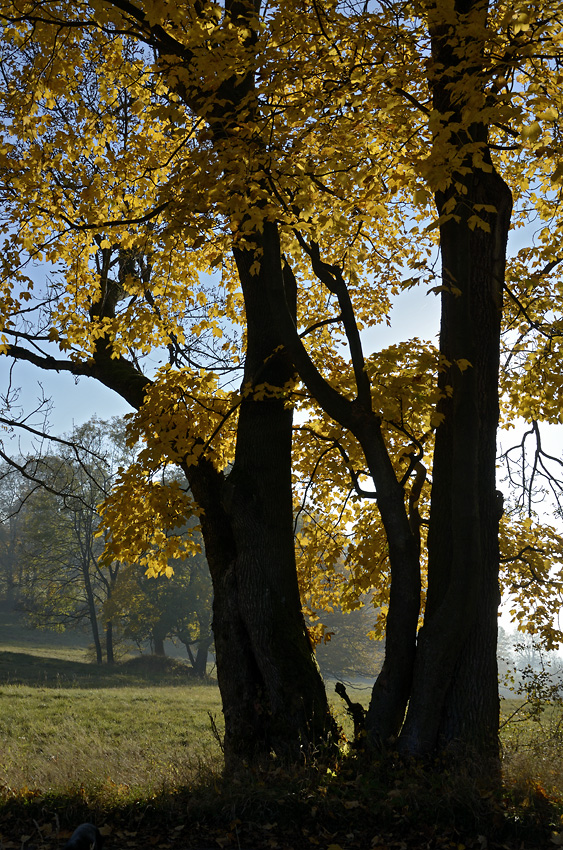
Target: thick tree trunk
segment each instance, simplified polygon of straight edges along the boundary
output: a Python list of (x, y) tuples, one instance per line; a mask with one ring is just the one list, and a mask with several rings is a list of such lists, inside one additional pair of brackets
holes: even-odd
[[(474, 204), (488, 204), (498, 211), (487, 217), (491, 230), (472, 234), (468, 247), (473, 260), (468, 282), (468, 318), (475, 341), (472, 392), (477, 408), (473, 455), (476, 468), (473, 486), (478, 536), (473, 542), (473, 557), (468, 566), (473, 610), (462, 650), (458, 657), (446, 697), (439, 734), (443, 743), (453, 746), (457, 741), (464, 749), (496, 759), (498, 755), (498, 729), (499, 715), (497, 663), (496, 659), (498, 608), (500, 597), (498, 582), (499, 566), (498, 528), (499, 520), (495, 478), (496, 456), (496, 433), (498, 425), (498, 379), (500, 332), (506, 248), (512, 203), (511, 192), (495, 171), (475, 174), (472, 188)], [(454, 460), (450, 496), (464, 491), (463, 465)], [(451, 361), (455, 360), (456, 319), (450, 323), (449, 340), (444, 340), (444, 355)], [(452, 268), (458, 239), (444, 239), (443, 256), (445, 268)], [(466, 516), (460, 523), (452, 516), (450, 533), (455, 554), (456, 535), (461, 524), (473, 520)], [(454, 453), (463, 453), (463, 432), (460, 426)], [(440, 449), (447, 457), (449, 446), (445, 434)], [(438, 543), (437, 558), (442, 559), (445, 553)], [(436, 532), (432, 533), (432, 547), (436, 545)]]
[[(428, 591), (424, 624), (419, 636), (414, 682), (400, 746), (406, 753), (420, 755), (440, 749), (461, 750), (468, 759), (497, 761), (498, 753), (498, 690), (496, 656), (497, 615), (499, 600), (498, 518), (495, 489), (496, 432), (498, 423), (498, 365), (506, 248), (511, 210), (511, 192), (493, 167), (486, 146), (487, 130), (480, 124), (456, 135), (459, 156), (468, 171), (452, 174), (450, 187), (437, 196), (438, 214), (453, 213), (440, 229), (443, 283), (440, 349), (445, 366), (438, 379), (444, 395), (438, 408), (445, 418), (436, 431), (428, 552)], [(451, 67), (458, 62), (464, 37), (461, 28), (455, 55), (451, 35), (436, 27), (433, 31), (434, 58), (446, 72), (434, 81), (434, 106), (455, 122), (460, 105), (451, 96), (455, 80)], [(461, 26), (469, 19), (460, 17), (474, 13), (476, 22), (484, 27), (485, 6), (465, 1), (459, 10)], [(470, 147), (480, 143), (483, 166), (475, 165)], [(484, 225), (470, 226), (469, 218), (477, 213)]]
[[(498, 418), (498, 372), (502, 284), (511, 200), (509, 190), (496, 173), (477, 172), (469, 185), (470, 203), (486, 203), (496, 207), (499, 213), (486, 215), (492, 231), (470, 230), (463, 214), (460, 222), (450, 221), (442, 227), (442, 250), (444, 285), (440, 350), (451, 365), (439, 376), (445, 395), (438, 407), (445, 417), (436, 434), (431, 510), (428, 543), (428, 592), (424, 626), (420, 633), (413, 689), (400, 745), (408, 752), (423, 753), (448, 744), (495, 758), (498, 744), (498, 689), (496, 659), (496, 641), (499, 588), (498, 519), (495, 488), (496, 433)], [(462, 371), (456, 361), (468, 360), (471, 365)]]
[[(324, 687), (302, 615), (295, 561), (291, 472), (292, 412), (288, 399), (294, 376), (293, 365), (286, 355), (274, 352), (281, 344), (271, 312), (264, 276), (274, 274), (282, 277), (279, 243), (273, 227), (266, 227), (261, 242), (261, 269), (255, 276), (249, 272), (255, 257), (254, 251), (235, 250), (235, 256), (245, 300), (247, 331), (247, 346), (244, 381), (248, 391), (242, 401), (239, 417), (235, 463), (228, 479), (228, 508), (237, 547), (235, 568), (240, 611), (252, 648), (260, 680), (261, 710), (268, 718), (268, 741), (263, 742), (279, 755), (294, 759), (301, 754), (305, 757), (334, 731)], [(253, 398), (253, 387), (266, 384), (264, 398)], [(295, 292), (288, 296), (295, 311)]]
[(236, 558), (236, 546), (230, 520), (223, 505), (223, 480), (208, 461), (201, 459), (197, 466), (184, 467), (195, 499), (203, 509), (201, 523), (206, 555), (213, 583), (213, 628), (217, 665), (217, 674), (225, 722), (224, 754), (226, 773), (235, 772), (246, 764), (253, 764), (263, 758), (268, 740), (267, 719), (261, 709), (261, 682), (248, 635), (240, 614), (235, 566)]

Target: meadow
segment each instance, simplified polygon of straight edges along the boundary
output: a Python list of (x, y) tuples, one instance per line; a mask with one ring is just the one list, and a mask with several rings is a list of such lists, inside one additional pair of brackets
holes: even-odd
[[(204, 684), (193, 679), (181, 660), (143, 656), (128, 658), (111, 667), (94, 665), (89, 658), (87, 644), (75, 636), (27, 630), (18, 616), (3, 610), (0, 625), (0, 849), (7, 850), (60, 847), (78, 822), (92, 819), (107, 832), (108, 848), (137, 847), (308, 847), (319, 844), (334, 848), (392, 847), (397, 833), (414, 835), (412, 846), (418, 849), (421, 830), (434, 836), (425, 846), (483, 847), (480, 801), (468, 810), (464, 787), (456, 787), (447, 775), (436, 780), (444, 785), (433, 788), (426, 778), (409, 774), (389, 787), (383, 774), (358, 785), (357, 773), (305, 772), (290, 777), (278, 768), (272, 783), (261, 777), (249, 777), (249, 785), (222, 783), (222, 716), (218, 686), (211, 676)], [(503, 701), (503, 731), (505, 798), (497, 807), (523, 847), (528, 833), (535, 842), (538, 830), (563, 836), (560, 801), (563, 795), (561, 707), (552, 706), (536, 715), (519, 700)], [(333, 700), (335, 711), (351, 737), (351, 728), (337, 696)], [(498, 846), (513, 846), (504, 828)], [(439, 796), (440, 806), (431, 806), (426, 795)]]
[(82, 787), (89, 797), (136, 797), (198, 782), (203, 771), (207, 777), (220, 771), (222, 754), (217, 734), (222, 720), (219, 691), (215, 681), (195, 684), (186, 665), (175, 659), (139, 655), (112, 666), (91, 664), (86, 643), (74, 634), (60, 634), (27, 629), (16, 614), (4, 608), (0, 630), (0, 784), (3, 795), (29, 790), (65, 794)]

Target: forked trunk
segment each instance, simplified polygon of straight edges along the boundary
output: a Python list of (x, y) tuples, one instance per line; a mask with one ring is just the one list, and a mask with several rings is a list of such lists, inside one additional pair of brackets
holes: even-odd
[[(204, 463), (186, 469), (195, 498), (204, 509), (202, 528), (214, 588), (213, 623), (218, 678), (225, 719), (225, 762), (228, 773), (247, 766), (268, 764), (272, 754), (292, 761), (305, 759), (335, 731), (322, 681), (302, 615), (295, 563), (291, 478), (292, 411), (287, 395), (293, 376), (293, 365), (280, 353), (273, 354), (278, 345), (262, 275), (282, 272), (278, 245), (264, 239), (260, 274), (250, 274), (255, 252), (238, 250), (235, 255), (245, 299), (247, 335), (243, 398), (240, 409), (234, 465), (225, 482), (206, 472)], [(260, 393), (254, 395), (257, 384), (262, 385)]]

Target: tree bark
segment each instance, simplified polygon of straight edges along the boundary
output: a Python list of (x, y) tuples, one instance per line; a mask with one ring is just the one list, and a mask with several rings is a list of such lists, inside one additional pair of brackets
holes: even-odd
[[(229, 513), (237, 548), (235, 571), (241, 616), (251, 644), (258, 673), (261, 711), (269, 717), (268, 741), (264, 740), (264, 747), (271, 747), (277, 754), (294, 759), (323, 743), (334, 729), (322, 680), (302, 615), (295, 560), (291, 471), (292, 409), (288, 399), (295, 369), (286, 354), (273, 352), (282, 345), (271, 311), (265, 277), (273, 274), (283, 279), (279, 243), (271, 227), (265, 227), (260, 243), (261, 264), (259, 274), (251, 274), (250, 268), (255, 259), (255, 251), (235, 249), (235, 257), (245, 300), (247, 339), (244, 382), (248, 388), (266, 384), (265, 398), (254, 398), (252, 392), (245, 393), (240, 409), (234, 466), (227, 480)], [(295, 312), (294, 291), (287, 296)]]
[[(443, 283), (440, 350), (445, 367), (438, 377), (443, 396), (437, 408), (444, 418), (436, 430), (428, 550), (428, 590), (424, 624), (419, 636), (414, 678), (407, 716), (400, 740), (400, 749), (415, 756), (447, 748), (493, 764), (498, 758), (498, 688), (496, 658), (497, 615), (499, 599), (498, 519), (495, 490), (496, 434), (498, 423), (498, 366), (506, 249), (512, 202), (508, 187), (493, 167), (487, 146), (487, 127), (478, 123), (455, 135), (458, 159), (465, 169), (452, 174), (448, 188), (435, 197), (439, 214), (448, 217), (440, 227)], [(434, 59), (440, 71), (432, 81), (435, 108), (449, 121), (460, 121), (462, 105), (453, 97), (460, 57), (472, 38), (463, 31), (469, 19), (486, 29), (485, 4), (469, 1), (456, 4), (460, 25), (457, 40), (438, 23), (431, 27)], [(483, 164), (476, 164), (470, 146), (479, 145)], [(470, 219), (476, 212), (484, 226), (472, 226)], [(471, 68), (477, 88), (479, 75)]]

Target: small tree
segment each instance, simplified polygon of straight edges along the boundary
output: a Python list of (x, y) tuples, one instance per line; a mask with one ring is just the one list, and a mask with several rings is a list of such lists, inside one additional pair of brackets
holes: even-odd
[[(108, 423), (95, 418), (75, 429), (68, 439), (56, 438), (51, 454), (41, 453), (12, 462), (11, 475), (18, 480), (22, 494), (17, 531), (17, 551), (19, 579), (18, 601), (36, 627), (63, 629), (89, 623), (98, 663), (102, 663), (103, 653), (100, 632), (105, 631), (105, 652), (108, 664), (114, 661), (114, 638), (112, 621), (103, 615), (103, 605), (111, 596), (119, 570), (119, 562), (103, 564), (101, 558), (104, 549), (98, 506), (108, 494), (120, 459), (124, 458), (125, 449), (117, 422)], [(2, 529), (6, 534), (6, 522)]]
[(143, 569), (135, 564), (122, 565), (111, 599), (106, 603), (105, 610), (107, 616), (119, 624), (124, 636), (139, 643), (149, 640), (156, 655), (165, 655), (164, 641), (168, 638), (176, 638), (184, 645), (194, 672), (199, 676), (205, 676), (208, 651), (213, 641), (211, 629), (212, 595), (211, 580), (204, 556), (200, 554), (173, 563), (174, 575), (147, 577)]

